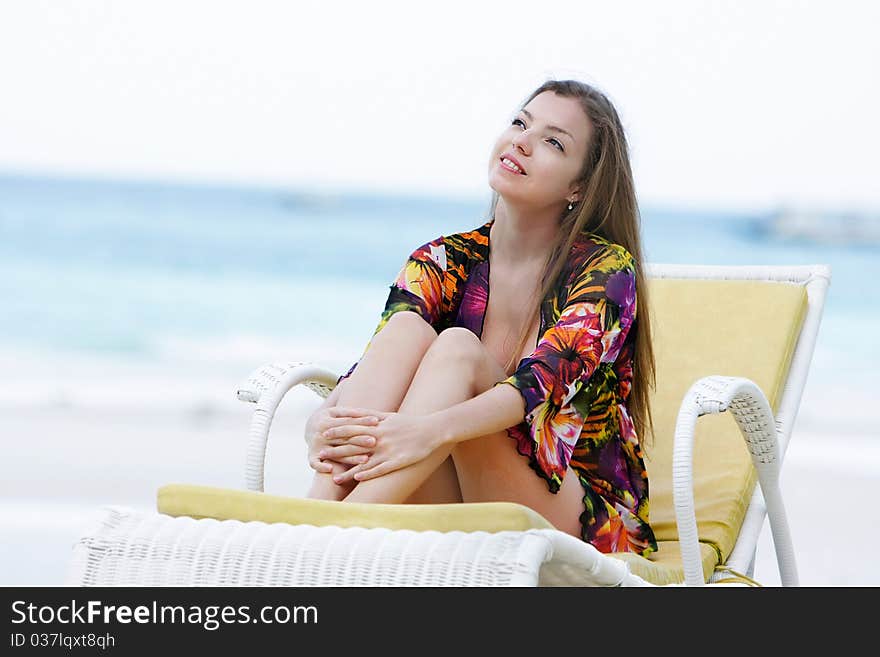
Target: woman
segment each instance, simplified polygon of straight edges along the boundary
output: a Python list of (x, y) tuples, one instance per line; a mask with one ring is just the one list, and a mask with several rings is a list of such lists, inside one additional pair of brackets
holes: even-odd
[(645, 555), (657, 548), (648, 520), (648, 483), (641, 442), (652, 430), (648, 394), (654, 371), (639, 232), (639, 216), (625, 137), (616, 111), (604, 95), (583, 82), (549, 80), (536, 89), (494, 145), (489, 165), (489, 186), (494, 190), (489, 222), (474, 230), (436, 238), (412, 252), (394, 284), (377, 328), (362, 355), (306, 425), (310, 465), (317, 471), (308, 497), (372, 503), (429, 503), (510, 501), (531, 507), (559, 528), (607, 552), (628, 551)]

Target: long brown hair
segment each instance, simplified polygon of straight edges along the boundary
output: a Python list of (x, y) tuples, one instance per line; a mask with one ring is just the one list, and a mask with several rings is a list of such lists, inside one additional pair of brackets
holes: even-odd
[[(542, 84), (522, 103), (523, 107), (540, 93), (551, 91), (560, 96), (577, 99), (592, 124), (592, 138), (585, 161), (576, 180), (582, 193), (572, 210), (563, 212), (553, 247), (543, 273), (539, 299), (543, 300), (549, 295), (562, 271), (571, 249), (578, 235), (583, 232), (592, 233), (627, 249), (635, 261), (637, 300), (636, 319), (630, 330), (636, 333), (633, 361), (633, 381), (626, 407), (643, 446), (652, 442), (654, 429), (650, 406), (649, 385), (654, 389), (656, 382), (649, 313), (649, 297), (644, 268), (640, 231), (640, 217), (624, 130), (614, 106), (602, 92), (583, 82), (575, 80), (548, 80)], [(537, 302), (520, 332), (520, 340), (505, 368), (506, 373), (515, 365), (529, 338), (530, 330), (541, 309)], [(489, 214), (494, 218), (499, 195), (493, 192)]]

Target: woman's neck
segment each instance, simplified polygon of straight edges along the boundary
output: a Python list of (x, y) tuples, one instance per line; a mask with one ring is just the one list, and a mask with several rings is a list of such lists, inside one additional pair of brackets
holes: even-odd
[(503, 265), (532, 266), (539, 267), (546, 263), (559, 229), (557, 218), (549, 214), (543, 219), (532, 213), (528, 214), (506, 207), (500, 200), (495, 209), (495, 219), (490, 229), (491, 255), (494, 261)]

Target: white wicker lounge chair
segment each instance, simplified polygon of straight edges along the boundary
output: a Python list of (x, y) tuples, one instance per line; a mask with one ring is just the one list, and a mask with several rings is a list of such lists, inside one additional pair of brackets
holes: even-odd
[(67, 583), (79, 585), (419, 585), (606, 586), (751, 584), (758, 538), (768, 515), (783, 586), (798, 585), (794, 553), (778, 483), (781, 464), (788, 445), (814, 349), (831, 274), (829, 266), (697, 266), (653, 264), (648, 269), (658, 369), (653, 407), (657, 434), (646, 458), (651, 485), (651, 520), (661, 548), (652, 556), (608, 555), (556, 529), (528, 508), (508, 503), (441, 505), (362, 505), (277, 497), (263, 492), (266, 448), (273, 417), (286, 392), (300, 383), (326, 398), (339, 375), (309, 362), (274, 363), (257, 369), (237, 392), (239, 400), (256, 404), (251, 424), (245, 476), (247, 491), (177, 485), (159, 491), (159, 512), (146, 514), (110, 506), (99, 526), (84, 534), (75, 548)]

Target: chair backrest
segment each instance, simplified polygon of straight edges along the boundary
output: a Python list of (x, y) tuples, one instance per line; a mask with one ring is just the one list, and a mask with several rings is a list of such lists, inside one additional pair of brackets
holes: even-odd
[[(645, 447), (650, 490), (650, 519), (658, 541), (678, 541), (672, 495), (672, 460), (674, 428), (680, 407), (689, 387), (703, 376), (717, 375), (748, 378), (759, 386), (768, 399), (778, 426), (787, 439), (798, 406), (812, 352), (830, 271), (825, 265), (789, 267), (648, 265), (653, 336), (657, 371), (652, 404), (655, 432), (653, 444)], [(725, 563), (736, 542), (757, 481), (748, 451), (734, 418), (728, 413), (704, 416), (697, 422), (694, 453), (694, 495), (700, 541), (714, 546), (721, 563)], [(808, 282), (826, 276), (812, 302), (808, 297)], [(780, 406), (789, 413), (780, 427)], [(802, 362), (798, 368), (791, 368), (795, 354)], [(804, 326), (812, 333), (804, 339)], [(812, 314), (812, 322), (804, 321)]]

